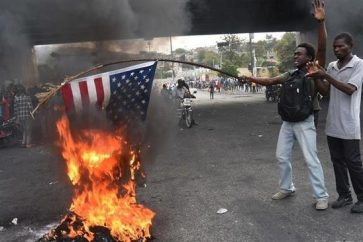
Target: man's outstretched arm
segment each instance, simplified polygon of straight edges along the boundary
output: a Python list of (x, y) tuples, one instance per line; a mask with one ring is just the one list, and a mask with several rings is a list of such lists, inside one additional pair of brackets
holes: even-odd
[[(318, 43), (316, 56), (316, 60), (318, 63), (318, 65), (324, 68), (326, 64), (326, 48), (327, 32), (325, 22), (326, 17), (325, 12), (324, 3), (320, 0), (313, 0), (312, 4), (313, 8), (313, 14), (314, 18), (318, 21)], [(330, 83), (318, 78), (315, 78), (314, 80), (317, 90), (323, 95), (328, 95), (330, 86), (329, 84)]]
[(265, 86), (277, 84), (282, 83), (283, 79), (284, 81), (284, 76), (282, 75), (274, 77), (271, 78), (255, 77), (242, 76), (241, 79), (247, 81), (248, 83), (252, 82)]

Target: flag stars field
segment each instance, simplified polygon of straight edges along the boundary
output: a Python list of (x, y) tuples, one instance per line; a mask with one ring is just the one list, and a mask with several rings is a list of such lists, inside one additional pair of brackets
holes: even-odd
[(110, 118), (119, 121), (125, 120), (129, 113), (133, 113), (132, 119), (136, 119), (145, 120), (150, 97), (150, 93), (157, 63), (158, 62), (147, 62), (117, 70), (98, 74), (73, 80), (62, 87), (62, 92), (67, 111), (75, 110), (77, 112), (81, 111), (84, 107), (89, 105), (102, 107), (106, 107), (106, 112)]

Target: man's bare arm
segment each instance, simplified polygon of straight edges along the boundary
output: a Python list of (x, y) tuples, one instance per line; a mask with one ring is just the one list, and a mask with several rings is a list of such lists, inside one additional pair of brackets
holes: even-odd
[(282, 83), (283, 79), (283, 77), (282, 76), (278, 76), (270, 78), (256, 77), (252, 77), (242, 76), (242, 79), (247, 81), (248, 82), (252, 82), (265, 86), (278, 84)]
[(336, 79), (327, 73), (324, 68), (320, 66), (316, 63), (315, 62), (311, 62), (307, 64), (308, 68), (308, 73), (306, 76), (314, 78), (318, 91), (323, 95), (327, 95), (329, 92), (330, 85), (333, 85), (334, 87), (348, 95), (351, 95), (357, 90), (355, 86), (351, 84), (347, 83), (345, 83)]
[(317, 50), (316, 59), (318, 62), (320, 66), (325, 67), (326, 61), (326, 44), (327, 34), (325, 22), (325, 17), (326, 19), (324, 4), (321, 0), (314, 0), (312, 4), (313, 6), (313, 14), (314, 18), (318, 21), (318, 46)]

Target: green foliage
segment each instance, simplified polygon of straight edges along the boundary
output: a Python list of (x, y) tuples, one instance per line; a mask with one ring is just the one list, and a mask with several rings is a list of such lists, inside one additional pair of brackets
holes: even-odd
[(226, 61), (231, 63), (236, 66), (241, 66), (242, 64), (242, 60), (241, 55), (234, 51), (228, 51), (224, 53), (223, 54), (223, 58), (222, 56), (223, 60), (222, 63), (226, 62)]
[(219, 64), (220, 60), (218, 59), (220, 58), (218, 54), (218, 53), (208, 50), (202, 49), (198, 51), (197, 56), (197, 62), (203, 64), (210, 66), (213, 66), (213, 64)]
[[(296, 45), (295, 33), (285, 33), (280, 41), (270, 36), (266, 36), (267, 39), (252, 43), (255, 51), (256, 60), (257, 60), (256, 66), (268, 67), (269, 76), (275, 76), (282, 72), (284, 72), (293, 68), (293, 55)], [(251, 56), (250, 43), (234, 34), (228, 34), (223, 37), (223, 40), (219, 46), (218, 53), (205, 49), (198, 50), (197, 55), (197, 62), (203, 64), (211, 66), (218, 64), (222, 58), (222, 70), (223, 70), (234, 75), (238, 75), (237, 68), (243, 67), (246, 69), (251, 61)], [(268, 53), (273, 53), (274, 51), (278, 60), (271, 59), (271, 55)]]
[(244, 68), (247, 68), (249, 63), (250, 63), (251, 59), (250, 54), (249, 52), (245, 52), (243, 53), (242, 53), (240, 57), (241, 59), (241, 64), (240, 66)]
[(257, 61), (256, 65), (259, 66), (265, 67), (270, 66), (275, 66), (276, 64), (275, 62), (271, 61), (270, 56), (267, 54), (273, 52), (275, 47), (278, 42), (277, 40), (270, 35), (266, 35), (266, 40), (261, 40), (254, 44), (255, 52), (255, 54)]
[(232, 34), (231, 34), (224, 35), (223, 40), (223, 41), (227, 43), (227, 46), (223, 48), (225, 50), (223, 51), (236, 52), (241, 52), (241, 51), (243, 44), (244, 40), (238, 37), (238, 35)]
[[(225, 61), (222, 65), (222, 68), (221, 69), (226, 72), (232, 75), (237, 76), (239, 75), (238, 70), (237, 70), (239, 66), (238, 66), (233, 63), (229, 61)], [(218, 76), (223, 77), (229, 77), (221, 73), (219, 73)]]
[(293, 58), (294, 60), (293, 54), (296, 47), (296, 37), (295, 33), (285, 33), (280, 41), (279, 40), (275, 48), (275, 49), (277, 56), (278, 62), (279, 60), (278, 68), (280, 72), (285, 72), (292, 69), (294, 67), (293, 64)]
[(269, 66), (268, 69), (269, 77), (274, 77), (279, 75), (279, 72), (277, 67), (273, 66)]
[(172, 63), (167, 62), (163, 62), (163, 64), (157, 66), (156, 72), (155, 73), (155, 77), (156, 79), (165, 78), (171, 78), (172, 76)]
[(254, 45), (255, 49), (255, 54), (257, 59), (267, 59), (267, 55), (266, 57), (267, 51), (267, 41), (263, 40), (261, 41), (259, 41)]
[(186, 54), (188, 51), (182, 48), (176, 48), (178, 49), (174, 50), (174, 53), (179, 55), (184, 54)]

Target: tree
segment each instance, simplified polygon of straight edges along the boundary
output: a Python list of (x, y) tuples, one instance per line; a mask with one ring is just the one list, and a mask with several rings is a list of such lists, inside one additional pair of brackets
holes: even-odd
[(178, 49), (174, 50), (174, 53), (178, 55), (186, 54), (188, 51), (182, 48), (176, 48)]
[[(222, 68), (221, 68), (223, 71), (235, 76), (238, 76), (239, 72), (238, 71), (238, 67), (240, 67), (236, 65), (230, 61), (226, 61), (222, 64)], [(218, 76), (223, 77), (230, 77), (223, 74), (219, 73)]]
[(281, 39), (277, 44), (275, 48), (276, 53), (278, 61), (279, 61), (278, 68), (280, 72), (285, 72), (292, 69), (294, 67), (293, 64), (293, 58), (294, 60), (293, 54), (296, 47), (296, 34), (294, 33), (285, 33)]
[(275, 47), (278, 41), (270, 35), (267, 34), (265, 40), (258, 41), (258, 42), (254, 44), (255, 51), (255, 55), (257, 60), (257, 66), (274, 66), (277, 64), (273, 61), (271, 61), (271, 56), (274, 56), (272, 52), (274, 52)]
[(241, 48), (244, 41), (244, 40), (239, 37), (237, 36), (239, 35), (231, 34), (226, 34), (228, 35), (224, 35), (223, 39), (226, 44), (227, 42), (227, 46), (225, 46), (225, 50), (229, 51), (240, 52), (241, 52)]
[(231, 66), (229, 65), (240, 67), (247, 67), (250, 60), (248, 48), (248, 46), (244, 39), (239, 38), (238, 35), (230, 34), (228, 34), (223, 37), (223, 41), (225, 41), (221, 43), (226, 43), (225, 45), (221, 45), (219, 48), (220, 55), (222, 56), (222, 68), (224, 65), (225, 60), (231, 62), (226, 64), (228, 65), (226, 66)]
[(204, 64), (209, 66), (213, 66), (213, 64), (219, 63), (219, 57), (218, 53), (209, 50), (203, 49), (199, 49), (197, 53), (197, 59), (198, 63)]

